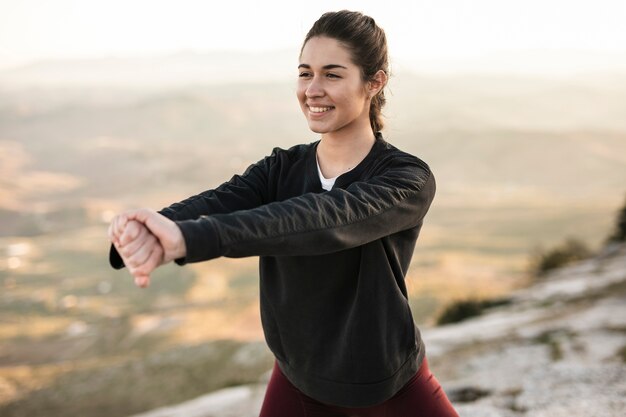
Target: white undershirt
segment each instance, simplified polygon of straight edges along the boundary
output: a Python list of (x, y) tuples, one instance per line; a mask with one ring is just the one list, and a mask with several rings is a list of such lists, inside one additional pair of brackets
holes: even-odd
[[(322, 188), (328, 191), (331, 190), (335, 182), (335, 180), (340, 176), (338, 175), (336, 176), (328, 179), (324, 177), (321, 171), (321, 170), (317, 156), (317, 152), (316, 154), (316, 158), (317, 168), (319, 176), (322, 186)], [(349, 170), (345, 172), (349, 171), (354, 168), (352, 168)]]
[(324, 177), (321, 171), (320, 167), (319, 162), (317, 159), (317, 154), (316, 156), (317, 168), (322, 187), (324, 189), (328, 191), (332, 189), (332, 185), (333, 186), (335, 181), (338, 176), (328, 179)]

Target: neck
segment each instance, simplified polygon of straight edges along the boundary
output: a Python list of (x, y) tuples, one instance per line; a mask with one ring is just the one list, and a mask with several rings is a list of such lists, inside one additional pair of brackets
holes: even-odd
[(376, 139), (373, 131), (368, 122), (367, 129), (361, 129), (357, 132), (334, 132), (323, 134), (317, 149), (318, 160), (323, 174), (328, 174), (327, 178), (331, 177), (351, 169), (355, 167), (368, 154)]

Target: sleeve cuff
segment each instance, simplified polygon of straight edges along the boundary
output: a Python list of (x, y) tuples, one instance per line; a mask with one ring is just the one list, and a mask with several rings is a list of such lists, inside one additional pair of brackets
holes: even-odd
[(121, 269), (126, 266), (125, 265), (121, 257), (116, 249), (112, 243), (110, 246), (109, 258), (109, 262), (111, 266), (115, 269)]
[(204, 261), (216, 258), (220, 256), (220, 249), (219, 236), (213, 219), (208, 216), (203, 216), (194, 220), (189, 220), (175, 221), (182, 233), (186, 247), (186, 253), (185, 257), (176, 259), (175, 263), (181, 266), (190, 263)]

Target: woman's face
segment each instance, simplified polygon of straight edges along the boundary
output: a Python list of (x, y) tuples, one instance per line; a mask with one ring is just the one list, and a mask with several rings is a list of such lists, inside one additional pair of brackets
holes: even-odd
[(304, 45), (300, 58), (297, 96), (302, 110), (308, 122), (309, 128), (313, 131), (320, 134), (335, 132), (357, 132), (361, 129), (370, 127), (369, 115), (370, 97), (366, 90), (366, 84), (362, 81), (360, 69), (352, 62), (349, 51), (336, 40), (328, 37), (313, 37)]

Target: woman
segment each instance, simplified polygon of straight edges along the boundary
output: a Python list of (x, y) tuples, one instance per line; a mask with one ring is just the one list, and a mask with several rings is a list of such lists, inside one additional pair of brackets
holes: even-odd
[(335, 416), (457, 416), (442, 389), (428, 369), (423, 342), (413, 322), (404, 280), (423, 221), (435, 194), (435, 179), (426, 162), (387, 143), (382, 135), (381, 109), (385, 102), (384, 89), (389, 75), (385, 34), (371, 18), (356, 12), (343, 11), (324, 14), (310, 29), (301, 48), (297, 96), (311, 131), (321, 134), (321, 140), (285, 149), (279, 148), (226, 183), (156, 212), (145, 209), (125, 212), (114, 218), (108, 231), (113, 244), (110, 255), (111, 264), (118, 269), (127, 264), (138, 286), (147, 287), (151, 270), (172, 260), (180, 265), (223, 257), (260, 256), (261, 316), (265, 338), (276, 359), (261, 412), (261, 417)]

